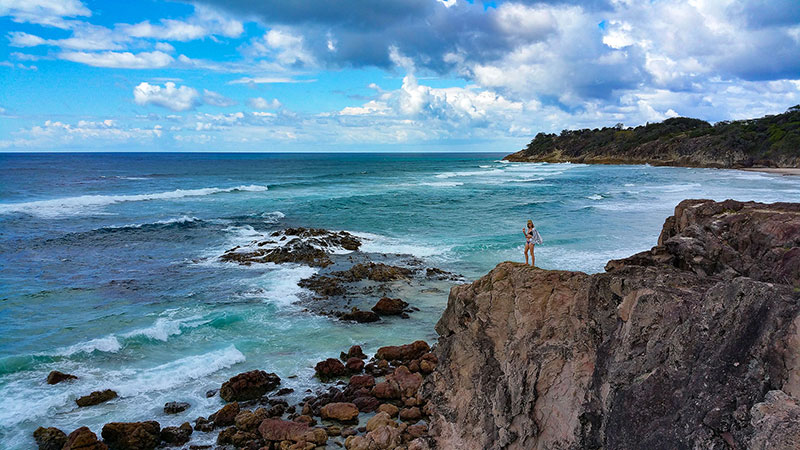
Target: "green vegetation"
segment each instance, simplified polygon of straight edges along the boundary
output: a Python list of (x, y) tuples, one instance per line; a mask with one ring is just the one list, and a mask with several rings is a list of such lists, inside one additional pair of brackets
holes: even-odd
[(559, 135), (543, 133), (537, 134), (527, 147), (513, 157), (525, 159), (547, 158), (557, 154), (559, 160), (579, 160), (587, 158), (599, 158), (666, 161), (670, 158), (691, 162), (692, 153), (702, 151), (704, 160), (720, 161), (709, 165), (739, 166), (796, 164), (800, 159), (800, 104), (779, 115), (770, 115), (762, 118), (736, 121), (724, 121), (712, 125), (702, 120), (689, 118), (671, 118), (659, 123), (651, 123), (633, 128), (626, 128), (621, 124), (600, 129), (563, 130)]

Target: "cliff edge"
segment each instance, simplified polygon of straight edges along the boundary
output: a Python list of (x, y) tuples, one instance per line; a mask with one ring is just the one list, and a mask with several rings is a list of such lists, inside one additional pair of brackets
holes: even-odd
[(676, 117), (661, 122), (626, 128), (621, 124), (600, 129), (564, 130), (560, 135), (540, 133), (523, 149), (504, 158), (516, 162), (566, 162), (596, 164), (642, 164), (699, 167), (730, 168), (767, 167), (795, 168), (800, 166), (800, 104), (781, 114), (746, 120), (719, 122), (713, 125), (698, 119)]
[(435, 353), (441, 363), (423, 386), (432, 403), (431, 429), (439, 448), (496, 449), (732, 449), (800, 448), (800, 229), (800, 204), (689, 200), (681, 202), (664, 226), (656, 247), (628, 258), (609, 262), (604, 273), (589, 275), (579, 272), (543, 270), (505, 261), (476, 282), (452, 288), (446, 309), (436, 328), (440, 336)]

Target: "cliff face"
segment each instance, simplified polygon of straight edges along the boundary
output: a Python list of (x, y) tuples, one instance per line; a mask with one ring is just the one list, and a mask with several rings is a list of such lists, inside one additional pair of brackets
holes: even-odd
[(539, 133), (525, 149), (505, 157), (504, 159), (519, 162), (566, 162), (600, 164), (643, 164), (700, 167), (737, 168), (758, 166), (777, 167), (800, 167), (800, 105), (782, 114), (755, 119), (720, 123), (713, 125), (697, 119), (675, 118), (634, 128), (606, 127), (601, 129), (565, 130), (559, 135)]
[(626, 259), (611, 261), (602, 274), (542, 270), (515, 263), (504, 262), (475, 283), (454, 287), (436, 331), (441, 335), (436, 351), (440, 364), (424, 387), (436, 407), (430, 424), (440, 448), (572, 449), (577, 448), (637, 449), (741, 448), (800, 448), (800, 273), (800, 204), (765, 204), (686, 200), (666, 222), (657, 247)]

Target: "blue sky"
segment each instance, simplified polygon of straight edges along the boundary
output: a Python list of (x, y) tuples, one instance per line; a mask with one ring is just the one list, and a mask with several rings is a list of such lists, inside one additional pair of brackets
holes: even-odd
[(796, 0), (671, 0), (521, 1), (363, 0), (295, 1), (203, 0), (192, 2), (45, 0), (0, 0), (0, 151), (515, 151), (539, 132), (623, 124), (637, 125), (679, 115), (714, 121), (747, 118), (779, 113), (800, 102), (800, 3)]

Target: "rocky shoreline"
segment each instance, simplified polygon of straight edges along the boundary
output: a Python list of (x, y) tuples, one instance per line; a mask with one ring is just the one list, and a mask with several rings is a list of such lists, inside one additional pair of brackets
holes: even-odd
[[(161, 428), (157, 421), (105, 424), (99, 437), (85, 426), (68, 433), (52, 428), (38, 428), (33, 435), (40, 449), (136, 450), (161, 448), (282, 450), (344, 447), (349, 450), (455, 448), (473, 449), (692, 448), (725, 449), (791, 449), (800, 445), (800, 204), (685, 200), (665, 223), (656, 247), (628, 258), (609, 262), (604, 273), (589, 275), (579, 272), (543, 270), (518, 263), (503, 262), (480, 280), (452, 287), (446, 309), (435, 328), (441, 337), (432, 349), (423, 341), (381, 348), (369, 359), (358, 345), (318, 363), (314, 369), (322, 387), (292, 405), (285, 399), (290, 392), (277, 375), (258, 370), (238, 374), (209, 394), (227, 402), (217, 413), (177, 426)], [(290, 252), (269, 242), (250, 250), (232, 249), (234, 263), (257, 264), (264, 256), (324, 261), (319, 277), (304, 280), (310, 286), (320, 286), (305, 303), (345, 302), (391, 289), (393, 283), (453, 276), (434, 268), (394, 266), (357, 253), (359, 243), (340, 233), (311, 231), (305, 235), (335, 244), (293, 242)], [(411, 311), (402, 299), (383, 296), (373, 307), (398, 317)], [(87, 395), (89, 403), (113, 399), (112, 392), (101, 391)], [(191, 444), (197, 435), (216, 436), (216, 445)], [(171, 402), (164, 406), (164, 414), (186, 409), (189, 405)], [(70, 374), (53, 373), (47, 382), (71, 382)], [(304, 230), (274, 235), (290, 242)], [(343, 241), (353, 249), (349, 254), (336, 254)], [(313, 249), (325, 246), (324, 257)]]

